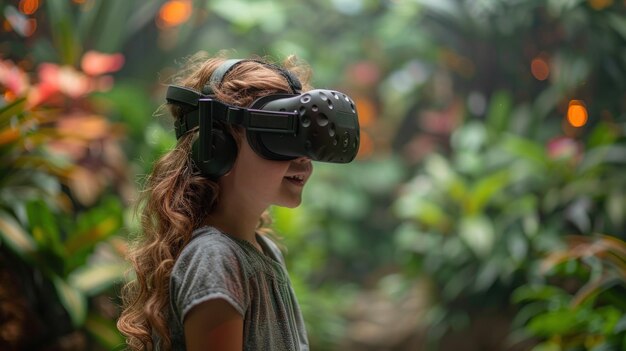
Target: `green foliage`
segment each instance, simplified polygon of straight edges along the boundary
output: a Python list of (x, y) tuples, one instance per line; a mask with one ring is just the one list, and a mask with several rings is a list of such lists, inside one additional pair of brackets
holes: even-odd
[(523, 306), (520, 310), (515, 321), (522, 333), (542, 340), (534, 349), (539, 350), (550, 347), (560, 350), (601, 350), (622, 349), (626, 344), (626, 305), (621, 297), (626, 289), (626, 243), (613, 237), (607, 236), (589, 237), (569, 237), (567, 249), (551, 253), (542, 263), (546, 276), (556, 279), (570, 279), (570, 283), (582, 284), (571, 292), (558, 287), (555, 283), (526, 285), (516, 289), (512, 296), (514, 302)]
[[(73, 328), (85, 328), (91, 331), (91, 324), (87, 323), (88, 299), (110, 288), (122, 279), (125, 266), (120, 258), (104, 260), (94, 254), (98, 245), (107, 245), (107, 240), (119, 231), (122, 225), (122, 209), (119, 199), (110, 197), (88, 210), (80, 212), (68, 211), (66, 202), (68, 198), (62, 189), (62, 184), (77, 166), (67, 160), (63, 161), (48, 156), (43, 146), (55, 139), (55, 133), (39, 126), (41, 116), (36, 112), (25, 109), (24, 99), (18, 99), (0, 108), (0, 115), (4, 122), (0, 133), (3, 137), (0, 153), (0, 159), (7, 172), (3, 172), (0, 200), (0, 252), (9, 249), (31, 268), (52, 283), (53, 291), (43, 292), (56, 296), (56, 302), (67, 312)], [(113, 326), (108, 328), (109, 340), (119, 346), (123, 341)], [(44, 286), (23, 286), (31, 290), (48, 289)], [(112, 251), (104, 246), (99, 250)]]
[[(30, 17), (19, 13), (16, 3), (0, 5), (11, 27), (32, 18), (38, 20), (37, 32), (25, 39), (16, 28), (0, 46), (3, 59), (16, 61), (32, 79), (39, 63), (54, 63), (78, 83), (86, 52), (124, 53), (124, 66), (116, 76), (89, 77), (94, 86), (108, 86), (42, 109), (31, 109), (23, 92), (0, 98), (0, 233), (0, 250), (10, 250), (33, 269), (44, 273), (56, 300), (91, 337), (110, 350), (120, 341), (111, 316), (104, 316), (94, 309), (93, 298), (107, 293), (123, 271), (117, 260), (98, 261), (116, 256), (117, 234), (137, 223), (123, 219), (133, 187), (117, 177), (126, 167), (140, 178), (150, 170), (152, 162), (175, 144), (171, 123), (162, 109), (164, 83), (185, 63), (179, 59), (201, 49), (211, 54), (230, 48), (232, 56), (265, 55), (278, 59), (295, 53), (314, 68), (314, 87), (337, 87), (358, 98), (364, 138), (360, 158), (350, 165), (318, 165), (306, 189), (303, 206), (295, 209), (272, 208), (276, 230), (288, 247), (287, 262), (309, 326), (313, 350), (334, 350), (349, 328), (344, 315), (360, 292), (394, 277), (406, 288), (420, 279), (431, 282), (438, 300), (424, 318), (431, 326), (430, 338), (439, 339), (446, 327), (462, 328), (472, 323), (471, 315), (493, 306), (507, 311), (520, 304), (516, 327), (541, 341), (535, 350), (561, 350), (567, 347), (605, 348), (620, 344), (625, 322), (614, 317), (624, 310), (612, 293), (622, 291), (602, 285), (581, 267), (594, 260), (592, 273), (607, 264), (585, 256), (578, 264), (564, 263), (560, 273), (580, 283), (590, 295), (573, 293), (565, 281), (547, 277), (541, 269), (545, 256), (567, 247), (566, 235), (602, 232), (624, 238), (626, 225), (624, 114), (626, 21), (622, 1), (455, 1), (451, 0), (383, 1), (193, 1), (190, 16), (177, 25), (165, 25), (159, 12), (166, 1), (91, 0), (83, 5), (62, 0), (48, 0)], [(54, 153), (55, 140), (67, 138), (60, 122), (77, 110), (105, 117), (111, 128), (93, 129), (94, 134), (113, 136), (91, 154), (124, 155), (111, 164), (96, 158), (78, 159)], [(582, 100), (590, 118), (585, 126), (573, 129), (565, 120), (569, 101)], [(549, 71), (545, 80), (532, 75), (535, 59), (545, 63)]]

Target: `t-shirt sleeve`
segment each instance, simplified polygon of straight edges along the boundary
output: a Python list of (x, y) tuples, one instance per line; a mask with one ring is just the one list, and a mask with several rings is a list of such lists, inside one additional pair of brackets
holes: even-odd
[(175, 263), (170, 279), (170, 300), (177, 320), (182, 324), (187, 313), (195, 306), (213, 299), (223, 299), (231, 305), (243, 316), (250, 302), (248, 290), (248, 284), (240, 258), (236, 253), (236, 249), (225, 238), (214, 235), (209, 235), (193, 239), (185, 248)]

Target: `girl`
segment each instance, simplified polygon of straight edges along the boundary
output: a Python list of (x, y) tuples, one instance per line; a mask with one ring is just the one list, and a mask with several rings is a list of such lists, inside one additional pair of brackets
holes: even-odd
[[(215, 178), (203, 176), (190, 156), (198, 133), (196, 127), (180, 136), (177, 146), (155, 163), (142, 196), (142, 237), (129, 254), (137, 278), (123, 289), (124, 309), (117, 326), (126, 337), (129, 348), (133, 350), (308, 350), (307, 336), (300, 310), (285, 269), (282, 255), (275, 244), (264, 235), (267, 218), (266, 210), (271, 205), (294, 207), (300, 205), (303, 188), (312, 173), (311, 159), (303, 157), (285, 161), (275, 161), (262, 158), (251, 148), (241, 128), (220, 124), (224, 132), (234, 137), (237, 147), (235, 163), (225, 174)], [(235, 106), (247, 107), (259, 97), (280, 93), (299, 94), (296, 75), (306, 84), (307, 70), (296, 66), (289, 59), (290, 71), (259, 61), (243, 60), (229, 68), (220, 81), (209, 81), (211, 76), (224, 62), (224, 58), (213, 58), (204, 61), (178, 84), (200, 92), (208, 87), (216, 100)], [(169, 105), (172, 115), (179, 123), (186, 109)]]

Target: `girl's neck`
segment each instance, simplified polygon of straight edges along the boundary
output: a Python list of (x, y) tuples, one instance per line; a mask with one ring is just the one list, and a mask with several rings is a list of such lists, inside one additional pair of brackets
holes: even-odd
[(225, 197), (207, 218), (207, 224), (215, 227), (221, 231), (227, 234), (247, 241), (254, 245), (257, 249), (262, 250), (256, 239), (256, 231), (261, 215), (265, 209), (258, 208), (252, 208), (244, 206), (245, 202), (228, 201)]

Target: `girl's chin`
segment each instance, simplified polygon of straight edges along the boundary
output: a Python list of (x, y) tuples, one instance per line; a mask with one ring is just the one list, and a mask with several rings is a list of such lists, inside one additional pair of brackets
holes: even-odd
[(276, 206), (288, 208), (294, 208), (298, 207), (301, 203), (302, 202), (301, 197), (296, 198), (298, 199), (292, 199), (281, 201), (275, 204)]

